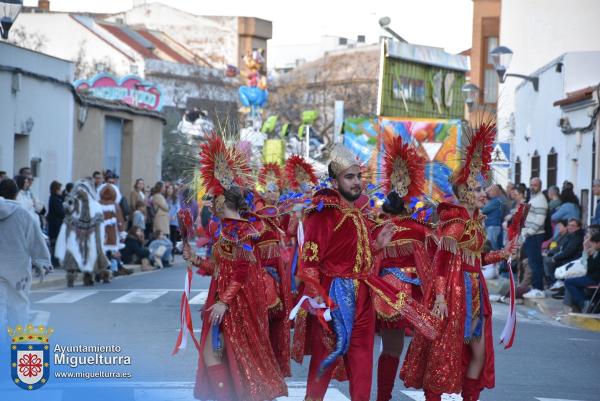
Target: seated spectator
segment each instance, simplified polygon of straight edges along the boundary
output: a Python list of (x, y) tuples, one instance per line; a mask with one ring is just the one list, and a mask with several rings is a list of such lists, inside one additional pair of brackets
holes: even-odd
[(572, 219), (581, 219), (581, 211), (579, 205), (579, 201), (577, 197), (572, 190), (567, 187), (560, 194), (560, 198), (561, 204), (551, 216), (552, 223), (565, 219), (569, 220)]
[(171, 267), (171, 262), (173, 251), (173, 246), (171, 241), (160, 231), (153, 232), (153, 238), (148, 247), (150, 251), (150, 256), (154, 263), (158, 268), (167, 267)]
[(558, 267), (555, 263), (553, 257), (559, 253), (560, 253), (563, 248), (569, 237), (568, 226), (568, 221), (562, 220), (556, 223), (556, 229), (557, 237), (553, 239), (548, 248), (548, 250), (544, 256), (544, 270), (547, 281), (550, 283), (554, 281), (554, 270)]
[(584, 231), (581, 226), (581, 222), (577, 219), (569, 219), (567, 226), (567, 230), (568, 234), (565, 237), (564, 241), (561, 245), (558, 252), (553, 254), (548, 261), (548, 268), (547, 277), (549, 280), (549, 284), (554, 283), (554, 270), (558, 267), (580, 258), (583, 250), (584, 235)]
[[(600, 233), (596, 233), (592, 235), (589, 242), (590, 246), (586, 250), (587, 268), (587, 272), (585, 276), (573, 278), (569, 278), (565, 280), (565, 287), (567, 292), (570, 296), (572, 303), (572, 307), (575, 312), (580, 312), (584, 310), (585, 304), (585, 289), (587, 286), (600, 284)], [(567, 297), (565, 297), (565, 301), (567, 301)]]
[(149, 261), (150, 252), (149, 249), (143, 246), (144, 240), (143, 231), (138, 227), (131, 227), (125, 240), (125, 247), (121, 251), (121, 260), (126, 264), (130, 264), (134, 263), (134, 256), (137, 257), (137, 261), (142, 264), (142, 271), (154, 270)]
[(135, 210), (133, 214), (133, 218), (132, 227), (136, 227), (141, 229), (144, 231), (146, 228), (146, 220), (145, 216), (146, 208), (146, 204), (143, 200), (138, 200), (135, 205)]
[(117, 251), (113, 252), (109, 251), (105, 253), (110, 263), (110, 269), (113, 273), (114, 276), (129, 275), (134, 272), (130, 269), (125, 268), (121, 260), (121, 253)]

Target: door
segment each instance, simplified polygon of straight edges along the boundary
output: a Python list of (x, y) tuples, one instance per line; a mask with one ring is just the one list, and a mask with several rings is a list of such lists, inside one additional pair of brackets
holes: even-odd
[(123, 120), (112, 117), (105, 117), (104, 140), (104, 170), (110, 170), (117, 174), (121, 174), (121, 160), (123, 136)]

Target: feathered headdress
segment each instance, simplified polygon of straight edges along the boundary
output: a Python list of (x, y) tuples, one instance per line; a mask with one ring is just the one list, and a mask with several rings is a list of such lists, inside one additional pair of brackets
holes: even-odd
[(251, 178), (250, 169), (245, 158), (240, 152), (235, 149), (227, 147), (223, 139), (218, 135), (213, 133), (201, 146), (200, 157), (200, 173), (202, 180), (207, 192), (215, 196), (220, 194), (234, 186), (244, 187), (249, 185)]
[(314, 170), (313, 166), (306, 161), (302, 156), (294, 155), (287, 159), (285, 166), (285, 173), (292, 189), (297, 190), (301, 188), (302, 183), (316, 185), (318, 181)]
[(413, 197), (417, 197), (422, 194), (425, 177), (425, 160), (412, 145), (403, 142), (401, 136), (396, 136), (386, 140), (385, 145), (385, 153), (383, 157), (382, 182), (385, 192), (396, 191), (401, 198), (407, 200)]
[(480, 123), (477, 127), (466, 126), (466, 133), (467, 144), (463, 153), (463, 158), (461, 167), (453, 174), (452, 183), (456, 185), (465, 185), (469, 191), (479, 186), (478, 179), (479, 173), (486, 181), (490, 179), (489, 173), (491, 169), (493, 146), (496, 134), (496, 123), (492, 121)]
[(276, 163), (265, 163), (258, 173), (258, 182), (262, 187), (267, 188), (270, 186), (274, 185), (278, 188), (282, 187), (281, 183), (282, 177), (282, 170), (280, 166)]

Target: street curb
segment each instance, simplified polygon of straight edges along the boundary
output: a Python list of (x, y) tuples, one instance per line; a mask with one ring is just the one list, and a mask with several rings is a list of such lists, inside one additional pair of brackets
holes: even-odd
[(600, 332), (600, 315), (594, 314), (570, 313), (562, 318), (562, 322), (566, 324), (584, 329), (591, 331)]
[[(31, 290), (49, 289), (50, 288), (62, 287), (67, 288), (66, 271), (60, 269), (56, 269), (47, 277), (41, 282), (34, 280), (31, 287)], [(140, 273), (141, 271), (141, 265), (124, 265), (124, 267), (128, 269), (133, 271), (133, 274)], [(84, 285), (82, 280), (83, 274), (79, 273), (77, 279), (75, 282), (75, 286)], [(127, 277), (125, 276), (118, 276), (116, 277), (111, 277), (111, 280), (117, 279), (120, 277)]]

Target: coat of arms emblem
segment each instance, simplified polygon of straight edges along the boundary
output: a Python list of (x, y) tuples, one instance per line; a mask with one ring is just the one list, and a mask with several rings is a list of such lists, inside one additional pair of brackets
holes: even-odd
[(13, 382), (22, 389), (29, 390), (34, 390), (39, 388), (48, 382), (49, 377), (50, 355), (48, 339), (53, 332), (53, 328), (47, 328), (42, 325), (36, 327), (30, 324), (25, 327), (18, 325), (13, 329), (8, 327), (8, 333), (11, 338), (11, 374)]

